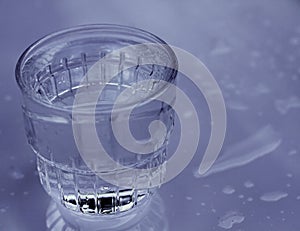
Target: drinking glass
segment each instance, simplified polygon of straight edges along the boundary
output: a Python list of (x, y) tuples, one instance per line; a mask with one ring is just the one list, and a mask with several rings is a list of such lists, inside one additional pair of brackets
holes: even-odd
[[(80, 216), (91, 216), (104, 217), (110, 215), (122, 215), (146, 204), (154, 193), (157, 187), (151, 187), (151, 175), (147, 176), (149, 187), (141, 188), (135, 188), (134, 183), (140, 179), (135, 175), (130, 175), (127, 180), (132, 181), (132, 187), (123, 187), (117, 186), (104, 180), (94, 171), (90, 169), (80, 154), (74, 140), (72, 123), (88, 124), (92, 121), (73, 121), (72, 110), (75, 96), (79, 89), (101, 85), (105, 87), (98, 99), (95, 111), (95, 124), (99, 139), (107, 152), (113, 160), (127, 167), (139, 169), (145, 169), (161, 165), (159, 173), (163, 178), (168, 138), (173, 126), (174, 118), (174, 113), (170, 105), (156, 100), (147, 100), (148, 94), (157, 95), (164, 89), (156, 88), (135, 87), (138, 82), (142, 80), (152, 79), (158, 82), (162, 80), (171, 83), (175, 83), (177, 72), (177, 60), (171, 48), (162, 40), (153, 34), (139, 29), (124, 26), (106, 25), (86, 25), (60, 31), (46, 36), (31, 45), (21, 56), (16, 67), (16, 79), (22, 93), (22, 105), (26, 135), (29, 143), (37, 157), (37, 167), (41, 184), (54, 201), (65, 210)], [(124, 89), (131, 89), (132, 94), (136, 94), (141, 91), (146, 92), (143, 102), (133, 110), (130, 119), (130, 126), (133, 136), (138, 140), (149, 139), (148, 125), (152, 120), (161, 120), (167, 128), (167, 136), (163, 139), (163, 144), (159, 149), (147, 154), (134, 154), (124, 148), (119, 144), (114, 136), (111, 124), (111, 111), (115, 101)], [(140, 57), (121, 53), (117, 57), (106, 58), (99, 69), (99, 81), (89, 80), (87, 76), (91, 67), (98, 61), (114, 51), (126, 46), (145, 43), (162, 44), (159, 58), (168, 65), (147, 64), (140, 66)], [(107, 82), (107, 77), (112, 70), (119, 68), (121, 64), (132, 63), (136, 66), (123, 71)], [(104, 160), (102, 168), (96, 170), (118, 177), (120, 170), (113, 170)]]

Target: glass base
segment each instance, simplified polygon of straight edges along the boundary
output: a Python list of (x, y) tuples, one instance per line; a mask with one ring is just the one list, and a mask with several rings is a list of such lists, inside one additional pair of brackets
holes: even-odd
[(121, 188), (109, 184), (101, 179), (95, 174), (91, 172), (79, 172), (72, 169), (64, 169), (60, 168), (53, 163), (46, 160), (38, 156), (37, 163), (40, 180), (42, 185), (48, 194), (61, 206), (79, 215), (104, 216), (117, 215), (135, 209), (136, 207), (143, 206), (152, 196), (155, 192), (156, 188), (141, 189), (127, 188)]
[(120, 231), (167, 231), (169, 230), (167, 221), (165, 217), (165, 211), (163, 203), (159, 195), (156, 194), (149, 200), (141, 206), (124, 213), (118, 215), (102, 216), (97, 216), (97, 217), (84, 214), (75, 213), (61, 205), (53, 201), (51, 201), (46, 213), (46, 223), (48, 231), (82, 231), (86, 230), (93, 231), (107, 230)]

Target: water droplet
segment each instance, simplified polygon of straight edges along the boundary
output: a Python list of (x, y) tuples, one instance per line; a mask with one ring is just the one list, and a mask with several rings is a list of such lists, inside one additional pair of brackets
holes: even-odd
[(261, 200), (267, 202), (275, 202), (280, 200), (288, 196), (288, 193), (283, 192), (279, 191), (273, 191), (275, 192), (270, 192), (266, 193), (260, 197)]
[(218, 226), (225, 229), (230, 229), (234, 226), (233, 225), (242, 223), (245, 219), (245, 218), (241, 213), (234, 211), (229, 211), (222, 217), (219, 220)]
[(227, 100), (226, 103), (227, 108), (238, 111), (244, 111), (248, 110), (248, 106), (244, 103), (240, 101), (229, 99), (231, 100)]
[(7, 209), (5, 208), (0, 208), (0, 213), (6, 213), (7, 211)]
[(229, 195), (234, 193), (235, 191), (235, 190), (232, 186), (226, 185), (228, 186), (225, 186), (222, 190), (223, 193)]
[(211, 211), (212, 213), (216, 213), (218, 211), (216, 209), (212, 208)]
[(25, 196), (29, 195), (29, 192), (28, 191), (24, 191), (23, 194)]
[(293, 215), (296, 213), (293, 211), (290, 212), (292, 216)]
[(200, 216), (201, 214), (202, 213), (198, 212), (197, 211), (196, 216)]
[(244, 198), (244, 194), (243, 196), (242, 194), (238, 196), (239, 199), (243, 199)]
[(270, 216), (266, 216), (266, 217), (269, 221), (271, 218)]
[(12, 100), (12, 96), (8, 95), (5, 95), (4, 100), (8, 102)]
[(293, 149), (289, 151), (288, 155), (291, 156), (296, 155), (297, 154), (297, 150), (295, 149)]
[(249, 202), (252, 202), (253, 200), (254, 199), (250, 197), (246, 200)]
[(215, 44), (213, 48), (210, 53), (210, 55), (214, 56), (218, 56), (227, 54), (231, 52), (232, 50), (230, 46), (228, 45), (226, 41), (222, 40), (218, 40)]
[(229, 90), (233, 90), (237, 88), (236, 84), (232, 82), (225, 82), (224, 84), (224, 88), (228, 89)]
[(283, 115), (285, 115), (289, 110), (295, 108), (293, 109), (300, 108), (300, 98), (299, 98), (296, 96), (292, 96), (286, 99), (283, 99), (275, 100), (275, 107), (278, 112)]
[(280, 213), (283, 214), (284, 214), (284, 210), (281, 210)]
[(188, 196), (187, 195), (186, 200), (187, 200), (191, 201), (192, 199), (192, 197)]
[(300, 44), (300, 39), (297, 37), (292, 37), (291, 39), (290, 37), (289, 43), (294, 46), (296, 46)]
[(249, 188), (250, 188), (254, 187), (254, 183), (250, 181), (246, 181), (245, 183), (244, 181), (244, 187)]
[(293, 174), (292, 173), (288, 173), (285, 175), (289, 178), (292, 178), (293, 176)]
[(175, 196), (172, 194), (170, 194), (170, 198), (173, 198)]
[(297, 196), (296, 199), (299, 200), (300, 200), (300, 196)]
[(24, 174), (18, 169), (14, 168), (12, 168), (10, 174), (11, 177), (16, 180), (20, 180), (24, 178)]
[(296, 75), (292, 75), (291, 78), (293, 81), (296, 81), (300, 78)]
[(281, 137), (279, 132), (275, 131), (271, 125), (267, 125), (258, 131), (254, 133), (249, 137), (241, 141), (236, 144), (229, 147), (216, 161), (209, 171), (202, 175), (194, 175), (199, 178), (202, 177), (206, 177), (212, 174), (214, 174), (229, 170), (234, 168), (243, 166), (248, 164), (254, 161), (259, 158), (261, 158), (266, 155), (274, 152), (280, 145), (282, 141)]
[(204, 184), (203, 187), (206, 188), (210, 188), (210, 185), (208, 184)]
[(207, 204), (203, 202), (202, 201), (201, 206), (205, 207), (206, 205)]
[(254, 95), (259, 95), (266, 94), (270, 93), (271, 90), (265, 85), (261, 83), (259, 83), (255, 88), (253, 92)]
[(11, 196), (15, 196), (15, 192), (10, 192), (9, 196), (10, 195)]

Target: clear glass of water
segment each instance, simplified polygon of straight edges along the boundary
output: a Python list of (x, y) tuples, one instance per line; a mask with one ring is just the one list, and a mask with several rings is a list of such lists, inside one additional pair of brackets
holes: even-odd
[[(102, 84), (106, 85), (98, 100), (95, 112), (95, 124), (101, 142), (112, 159), (125, 166), (136, 168), (149, 168), (162, 165), (166, 160), (166, 153), (168, 137), (167, 135), (160, 149), (146, 155), (132, 154), (118, 144), (113, 134), (110, 122), (111, 118), (110, 113), (116, 98), (124, 89), (130, 88), (138, 81), (147, 79), (162, 80), (174, 83), (176, 78), (177, 61), (173, 51), (166, 46), (161, 47), (164, 61), (169, 67), (174, 65), (174, 69), (159, 65), (139, 65), (139, 57), (128, 57), (126, 53), (106, 61), (99, 70), (100, 82), (81, 81), (90, 68), (100, 59), (115, 50), (129, 45), (147, 43), (167, 44), (162, 40), (149, 32), (138, 29), (115, 25), (86, 25), (53, 33), (39, 40), (29, 47), (21, 56), (16, 67), (16, 78), (22, 93), (24, 122), (28, 141), (37, 157), (37, 166), (41, 183), (45, 190), (63, 210), (77, 216), (98, 217), (106, 217), (110, 215), (121, 216), (147, 203), (156, 189), (149, 186), (142, 189), (137, 189), (133, 187), (122, 188), (105, 181), (89, 168), (83, 160), (75, 144), (72, 128), (72, 108), (76, 92), (81, 88)], [(161, 120), (166, 125), (168, 135), (172, 131), (174, 114), (170, 105), (154, 100), (150, 100), (132, 111), (130, 124), (133, 135), (139, 140), (147, 139), (149, 135), (147, 127), (152, 120)], [(120, 68), (120, 63), (133, 62), (136, 66), (123, 71), (107, 83), (106, 76), (113, 68)], [(110, 174), (118, 174), (113, 170), (103, 164), (103, 170)], [(134, 88), (132, 92), (145, 91), (145, 89)], [(155, 89), (154, 94), (158, 94), (161, 89)], [(135, 176), (130, 176), (132, 181), (137, 180)], [(81, 121), (81, 123), (89, 123), (89, 121)], [(163, 166), (160, 173), (163, 175)]]

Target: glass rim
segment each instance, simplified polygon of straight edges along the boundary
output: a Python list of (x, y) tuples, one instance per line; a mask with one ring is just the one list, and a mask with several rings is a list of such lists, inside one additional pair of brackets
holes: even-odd
[[(174, 81), (178, 71), (178, 61), (176, 55), (172, 49), (164, 40), (150, 32), (139, 28), (124, 25), (112, 24), (104, 23), (106, 24), (87, 24), (70, 27), (53, 32), (46, 35), (37, 40), (27, 47), (20, 56), (17, 61), (15, 69), (15, 78), (18, 85), (23, 95), (29, 96), (32, 90), (24, 81), (22, 71), (23, 66), (26, 61), (31, 55), (33, 53), (47, 46), (47, 42), (49, 42), (53, 39), (58, 38), (58, 39), (62, 36), (69, 36), (76, 35), (76, 33), (89, 32), (116, 32), (117, 35), (130, 35), (136, 38), (141, 38), (145, 40), (145, 42), (153, 42), (158, 44), (162, 44), (172, 59), (172, 63), (174, 63), (174, 67), (168, 74), (169, 78), (165, 81)], [(70, 109), (56, 106), (52, 104), (39, 100), (35, 96), (30, 98), (41, 105), (62, 111), (70, 111)], [(163, 92), (166, 88), (162, 88), (155, 92), (151, 95), (157, 95)], [(142, 105), (149, 100), (145, 99), (141, 104)], [(125, 108), (129, 106), (129, 104), (123, 107)]]

